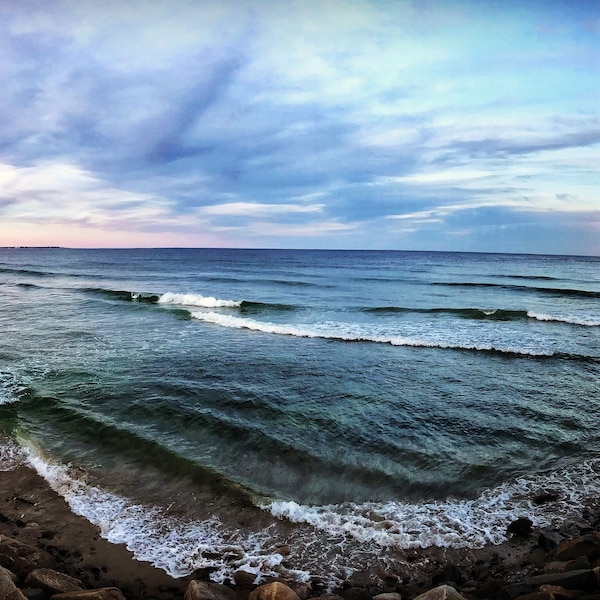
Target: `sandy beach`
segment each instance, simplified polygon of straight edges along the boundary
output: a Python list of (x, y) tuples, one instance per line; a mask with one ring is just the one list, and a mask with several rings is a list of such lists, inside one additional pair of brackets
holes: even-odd
[[(168, 600), (172, 598), (182, 598), (187, 581), (173, 579), (163, 571), (143, 562), (137, 561), (123, 545), (115, 545), (100, 537), (98, 528), (84, 518), (74, 514), (63, 499), (47, 485), (44, 479), (28, 467), (20, 466), (11, 471), (0, 472), (0, 534), (44, 551), (43, 567), (49, 566), (79, 579), (90, 589), (102, 586), (117, 586), (127, 597), (136, 598), (152, 597), (161, 600)], [(47, 566), (45, 559), (49, 556), (51, 560)], [(0, 560), (0, 566), (10, 567)]]
[[(449, 588), (439, 589), (440, 584), (448, 584), (465, 598), (513, 599), (523, 597), (537, 589), (535, 598), (575, 597), (600, 598), (596, 578), (600, 561), (599, 506), (590, 506), (583, 510), (582, 520), (565, 523), (559, 531), (531, 531), (525, 518), (504, 543), (475, 550), (455, 550), (432, 548), (407, 553), (405, 566), (395, 573), (377, 573), (379, 584), (373, 584), (372, 574), (358, 571), (341, 589), (331, 590), (346, 600), (372, 598), (382, 593), (398, 594), (406, 600), (437, 588), (439, 593), (447, 593)], [(28, 573), (37, 568), (51, 568), (77, 579), (89, 590), (108, 587), (117, 588), (129, 599), (153, 598), (160, 600), (183, 598), (191, 580), (208, 580), (208, 573), (199, 572), (180, 579), (174, 579), (161, 570), (135, 559), (123, 545), (115, 545), (100, 537), (98, 528), (82, 517), (75, 515), (61, 497), (51, 489), (43, 478), (26, 466), (19, 466), (12, 470), (0, 472), (0, 565), (12, 571), (23, 590)], [(301, 600), (324, 594), (322, 582), (303, 584), (287, 581)], [(258, 586), (247, 577), (240, 577), (228, 587), (241, 598), (246, 598)], [(567, 597), (548, 592), (548, 585), (568, 591)], [(539, 501), (553, 501), (550, 496)]]

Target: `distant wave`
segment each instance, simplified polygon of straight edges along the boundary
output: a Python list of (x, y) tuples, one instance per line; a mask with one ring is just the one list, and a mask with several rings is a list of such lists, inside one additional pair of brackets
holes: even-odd
[(566, 288), (557, 288), (530, 286), (510, 284), (501, 284), (486, 282), (436, 282), (431, 285), (441, 286), (458, 287), (467, 287), (498, 288), (512, 291), (527, 292), (533, 292), (543, 294), (566, 297), (579, 297), (600, 298), (600, 291), (586, 290)]
[(303, 338), (313, 338), (335, 340), (346, 342), (367, 342), (388, 344), (394, 346), (401, 346), (452, 350), (485, 352), (507, 356), (540, 358), (547, 357), (598, 362), (600, 358), (560, 352), (527, 349), (515, 347), (500, 348), (490, 344), (464, 343), (448, 343), (401, 336), (387, 335), (366, 334), (349, 331), (344, 331), (343, 326), (331, 325), (317, 326), (319, 325), (301, 326), (266, 322), (213, 312), (198, 311), (191, 313), (192, 318), (209, 323), (230, 328), (243, 329), (279, 335), (285, 335)]
[(113, 300), (117, 300), (131, 302), (139, 302), (152, 304), (157, 303), (160, 297), (159, 295), (150, 293), (139, 293), (123, 290), (115, 290), (100, 288), (84, 288), (82, 292), (103, 296)]
[(600, 327), (600, 320), (592, 318), (585, 318), (574, 316), (562, 316), (539, 313), (532, 311), (528, 311), (527, 314), (528, 317), (539, 321), (543, 321), (565, 323), (587, 327)]
[(557, 277), (551, 276), (529, 275), (510, 275), (496, 275), (497, 278), (510, 279), (519, 279), (535, 281), (559, 281), (562, 279)]
[(582, 317), (571, 315), (554, 315), (541, 313), (533, 311), (521, 310), (465, 308), (413, 308), (390, 306), (383, 306), (381, 307), (372, 307), (361, 309), (365, 312), (378, 314), (409, 313), (432, 314), (447, 314), (466, 319), (479, 320), (506, 321), (530, 319), (534, 319), (540, 321), (564, 323), (588, 327), (596, 327), (600, 326), (600, 320), (593, 317)]
[(365, 308), (363, 312), (376, 313), (410, 313), (433, 314), (447, 314), (456, 316), (467, 319), (484, 320), (504, 320), (525, 319), (529, 316), (526, 310), (512, 310), (494, 309), (488, 310), (484, 309), (472, 308), (410, 308), (390, 306)]
[(212, 296), (208, 297), (200, 295), (188, 293), (184, 294), (168, 292), (158, 297), (158, 304), (172, 304), (176, 305), (209, 308), (227, 307), (232, 308), (240, 307), (242, 303), (238, 301), (218, 299)]
[(4, 267), (0, 267), (0, 273), (4, 273), (17, 274), (37, 276), (43, 277), (48, 276), (54, 276), (57, 274), (49, 271), (42, 271), (30, 269), (18, 268)]

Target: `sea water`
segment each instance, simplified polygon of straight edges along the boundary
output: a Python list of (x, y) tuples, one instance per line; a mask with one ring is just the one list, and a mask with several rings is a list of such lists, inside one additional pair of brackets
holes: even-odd
[[(357, 569), (381, 565), (391, 569), (409, 547), (474, 546), (502, 542), (507, 523), (524, 513), (542, 526), (576, 514), (581, 502), (599, 492), (600, 258), (415, 252), (187, 249), (127, 250), (7, 249), (0, 251), (0, 468), (10, 468), (20, 460), (30, 463), (66, 498), (74, 510), (98, 524), (107, 538), (127, 544), (140, 559), (149, 560), (177, 577), (204, 567), (220, 582), (241, 568), (261, 576), (272, 573), (339, 581)], [(534, 497), (550, 489), (557, 500), (538, 507)]]

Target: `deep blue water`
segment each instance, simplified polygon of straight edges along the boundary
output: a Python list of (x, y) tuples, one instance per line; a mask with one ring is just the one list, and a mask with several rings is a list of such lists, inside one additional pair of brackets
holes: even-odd
[[(208, 562), (201, 553), (234, 544), (244, 559), (213, 560), (218, 578), (241, 566), (266, 572), (280, 559), (252, 559), (252, 552), (267, 556), (261, 534), (299, 540), (288, 568), (315, 571), (310, 539), (348, 538), (362, 551), (368, 546), (396, 550), (413, 545), (497, 542), (507, 520), (530, 505), (531, 495), (549, 486), (569, 486), (582, 497), (596, 491), (600, 435), (598, 418), (600, 362), (600, 258), (370, 251), (0, 249), (0, 423), (6, 464), (14, 453), (23, 453), (81, 512), (102, 525), (110, 538), (126, 542), (142, 556), (134, 530), (157, 531), (180, 526), (160, 521), (168, 516), (186, 524), (188, 534), (169, 538), (179, 558), (147, 555), (163, 568), (179, 574)], [(539, 521), (556, 519), (566, 508), (562, 504), (538, 513)]]

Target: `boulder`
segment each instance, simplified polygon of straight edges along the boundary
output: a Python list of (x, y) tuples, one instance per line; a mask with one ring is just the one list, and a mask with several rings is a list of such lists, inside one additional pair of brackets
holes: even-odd
[(261, 585), (249, 594), (249, 600), (299, 600), (298, 595), (288, 586), (279, 582), (275, 582), (267, 584)]
[(554, 600), (570, 600), (576, 596), (576, 592), (564, 588), (560, 586), (546, 585), (542, 585), (539, 589), (543, 592), (550, 592), (553, 596)]
[(529, 534), (531, 530), (533, 523), (530, 518), (524, 517), (520, 517), (508, 525), (507, 530), (507, 534), (510, 534), (518, 536), (525, 536)]
[(48, 568), (41, 568), (32, 570), (25, 579), (25, 586), (32, 588), (39, 588), (45, 591), (50, 596), (61, 593), (77, 591), (83, 591), (85, 586), (81, 581), (65, 574)]
[(23, 594), (16, 586), (14, 580), (14, 575), (8, 570), (0, 566), (0, 600), (27, 600)]
[(546, 550), (550, 550), (556, 548), (565, 538), (557, 531), (546, 530), (542, 530), (539, 535), (538, 540), (538, 545)]
[(243, 589), (253, 589), (256, 587), (255, 582), (258, 576), (254, 573), (251, 573), (243, 569), (239, 569), (233, 573), (233, 577), (236, 587)]
[(239, 600), (237, 594), (230, 588), (224, 585), (211, 582), (196, 580), (191, 580), (185, 592), (184, 600)]
[(432, 578), (432, 585), (440, 585), (444, 583), (449, 583), (460, 584), (464, 581), (464, 577), (462, 573), (458, 567), (452, 563), (449, 563), (444, 566), (443, 570), (435, 574)]
[(526, 582), (517, 582), (505, 586), (500, 589), (498, 593), (498, 600), (512, 600), (531, 594), (535, 586)]
[(402, 600), (400, 594), (396, 592), (391, 592), (387, 593), (382, 593), (377, 595), (373, 597), (373, 600)]
[(551, 592), (545, 591), (536, 590), (536, 591), (517, 597), (516, 600), (555, 600), (555, 599)]
[(295, 582), (291, 582), (288, 584), (294, 592), (299, 596), (300, 600), (307, 600), (312, 597), (313, 591), (311, 585), (307, 583)]
[(456, 589), (448, 585), (441, 585), (426, 592), (418, 596), (413, 600), (466, 600)]
[(600, 556), (600, 537), (595, 533), (590, 533), (576, 538), (562, 541), (556, 550), (556, 556), (557, 560), (565, 561), (574, 559), (585, 556), (591, 559)]
[(598, 590), (600, 571), (599, 567), (594, 569), (588, 569), (558, 573), (551, 573), (537, 576), (527, 579), (526, 583), (530, 585), (534, 588), (544, 585), (560, 586), (570, 590), (593, 591)]
[(24, 577), (32, 570), (36, 568), (48, 567), (52, 568), (56, 566), (54, 558), (48, 553), (38, 548), (0, 534), (0, 566), (4, 567), (15, 573), (20, 577)]
[(73, 591), (54, 595), (50, 600), (126, 600), (121, 590), (115, 587), (108, 587), (106, 588), (102, 588), (91, 590)]
[(341, 592), (341, 596), (346, 600), (371, 600), (371, 595), (366, 589), (358, 587), (351, 587)]

